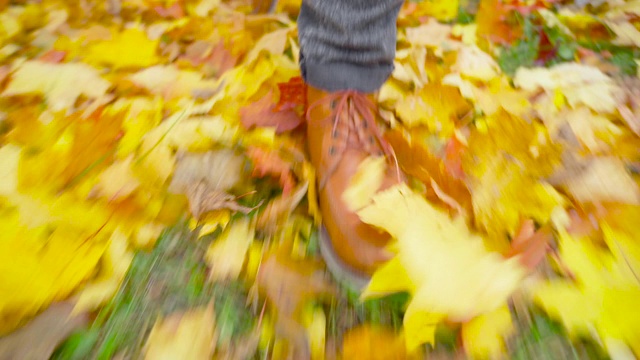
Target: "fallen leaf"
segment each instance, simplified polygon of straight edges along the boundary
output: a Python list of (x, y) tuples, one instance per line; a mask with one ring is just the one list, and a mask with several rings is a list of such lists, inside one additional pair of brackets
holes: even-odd
[(199, 92), (215, 93), (218, 89), (218, 85), (216, 81), (203, 79), (203, 75), (198, 72), (190, 70), (180, 70), (176, 67), (172, 65), (162, 66), (164, 65), (154, 65), (131, 75), (130, 79), (137, 85), (147, 89), (150, 93), (160, 95), (169, 100), (184, 97), (193, 96)]
[(377, 297), (400, 291), (408, 291), (411, 295), (411, 301), (404, 316), (404, 325), (407, 349), (412, 351), (424, 343), (433, 343), (436, 325), (442, 320), (465, 321), (498, 308), (511, 294), (525, 275), (525, 270), (516, 259), (505, 259), (498, 254), (487, 250), (480, 236), (473, 234), (462, 220), (451, 220), (447, 214), (437, 209), (404, 185), (398, 185), (376, 194), (371, 205), (358, 212), (363, 222), (383, 229), (391, 234), (396, 241), (397, 256), (375, 272), (369, 284), (362, 294), (364, 298)]
[(256, 60), (262, 51), (265, 51), (271, 54), (281, 54), (284, 52), (287, 41), (288, 33), (292, 30), (288, 28), (284, 28), (273, 31), (262, 36), (247, 55), (245, 62), (247, 63), (251, 63)]
[(491, 312), (479, 316), (467, 323), (463, 324), (461, 332), (463, 344), (466, 353), (472, 358), (487, 359), (498, 359), (503, 358), (506, 354), (506, 348), (505, 343), (508, 338), (514, 331), (511, 315), (508, 306), (503, 306)]
[(575, 199), (580, 202), (617, 202), (629, 204), (640, 204), (640, 189), (625, 167), (624, 163), (619, 159), (615, 157), (595, 157), (587, 159), (583, 164), (572, 165), (559, 175), (564, 178), (563, 184)]
[(67, 110), (72, 108), (79, 96), (83, 95), (91, 100), (103, 97), (110, 86), (109, 82), (100, 77), (95, 69), (85, 64), (79, 63), (70, 63), (56, 64), (33, 60), (22, 63), (15, 71), (7, 87), (2, 94), (3, 97), (30, 94), (43, 94), (51, 111)]
[(520, 118), (510, 115), (502, 110), (482, 122), (482, 128), (473, 130), (468, 140), (468, 149), (463, 159), (463, 168), (467, 175), (466, 182), (471, 193), (476, 224), (493, 238), (497, 239), (506, 234), (514, 236), (522, 218), (531, 218), (541, 224), (547, 224), (554, 210), (565, 203), (565, 198), (544, 179), (550, 176), (560, 163), (560, 148), (550, 140), (543, 125), (531, 124)]
[(283, 189), (283, 194), (288, 194), (293, 188), (296, 182), (293, 176), (291, 163), (283, 159), (278, 151), (255, 146), (249, 146), (246, 154), (253, 163), (254, 167), (252, 174), (252, 176), (259, 177), (263, 177), (268, 175), (277, 177)]
[(243, 157), (238, 155), (233, 150), (225, 149), (201, 153), (183, 153), (178, 156), (177, 162), (172, 180), (168, 190), (178, 193), (185, 193), (195, 186), (202, 184), (206, 186), (209, 190), (216, 190), (227, 191), (237, 184), (241, 180), (242, 168), (244, 161)]
[(261, 127), (275, 127), (277, 133), (283, 133), (294, 129), (302, 124), (302, 119), (293, 109), (283, 110), (276, 110), (273, 92), (269, 92), (267, 95), (247, 106), (240, 109), (240, 119), (245, 129), (250, 129), (256, 126)]
[(452, 67), (451, 70), (459, 73), (466, 77), (476, 80), (486, 82), (498, 76), (500, 69), (496, 61), (488, 54), (484, 52), (477, 46), (467, 46), (461, 48), (458, 52), (456, 62)]
[(450, 25), (443, 24), (434, 19), (429, 19), (427, 22), (417, 27), (407, 28), (405, 29), (407, 41), (415, 46), (442, 47), (450, 39), (452, 26)]
[(456, 174), (451, 173), (443, 161), (432, 154), (425, 144), (421, 143), (422, 135), (420, 132), (406, 133), (404, 134), (397, 130), (393, 130), (386, 133), (385, 136), (394, 150), (399, 164), (404, 172), (408, 175), (414, 176), (428, 187), (427, 194), (427, 199), (436, 202), (441, 202), (457, 211), (465, 210), (470, 211), (471, 207), (471, 197), (466, 185), (460, 180), (456, 178)]
[(531, 220), (527, 220), (522, 222), (519, 230), (511, 242), (511, 248), (507, 255), (508, 256), (517, 256), (522, 265), (532, 270), (543, 260), (550, 246), (549, 246), (552, 236), (549, 229), (541, 229), (536, 231), (534, 222)]
[(206, 308), (195, 309), (182, 313), (174, 313), (163, 319), (158, 319), (154, 325), (147, 339), (145, 347), (145, 359), (149, 360), (162, 359), (177, 359), (210, 360), (215, 349), (215, 321), (213, 308), (213, 304), (209, 304)]
[(186, 193), (189, 203), (190, 212), (196, 219), (200, 219), (204, 215), (212, 211), (225, 209), (242, 212), (247, 214), (253, 209), (239, 205), (236, 201), (236, 197), (220, 190), (212, 190), (205, 184), (201, 182), (190, 187)]
[(210, 279), (215, 281), (228, 279), (233, 280), (238, 278), (242, 269), (248, 249), (255, 237), (255, 227), (250, 223), (249, 219), (243, 217), (233, 223), (219, 236), (210, 245), (205, 255), (205, 259), (210, 267)]
[(108, 302), (116, 293), (125, 277), (130, 265), (133, 260), (133, 252), (128, 248), (129, 238), (121, 229), (116, 229), (111, 236), (108, 248), (101, 260), (100, 275), (95, 279), (86, 284), (76, 297), (76, 303), (74, 309), (74, 313), (89, 311), (94, 311)]
[(430, 131), (434, 132), (443, 138), (448, 138), (452, 135), (459, 117), (469, 111), (470, 107), (457, 88), (450, 86), (438, 84), (427, 84), (418, 92), (401, 99), (396, 105), (396, 113), (401, 121), (408, 127), (414, 127), (420, 125), (427, 125)]
[(130, 67), (147, 67), (156, 64), (159, 60), (156, 55), (156, 51), (159, 41), (149, 39), (144, 31), (134, 28), (130, 28), (114, 34), (112, 39), (99, 42), (88, 47), (85, 60), (92, 64), (105, 65), (112, 66), (116, 69)]
[(287, 250), (289, 246), (280, 246), (279, 250), (267, 254), (263, 259), (256, 280), (259, 291), (265, 296), (276, 318), (276, 332), (290, 341), (293, 347), (294, 358), (310, 358), (310, 346), (301, 318), (304, 307), (311, 301), (330, 299), (336, 290), (329, 282), (323, 267), (321, 263), (311, 260), (293, 260)]
[(574, 238), (562, 231), (559, 236), (560, 256), (562, 262), (575, 281), (567, 279), (554, 279), (539, 284), (535, 289), (535, 301), (552, 317), (562, 322), (571, 335), (588, 335), (596, 333), (603, 342), (605, 347), (610, 353), (618, 348), (609, 346), (619, 342), (624, 346), (625, 342), (636, 354), (640, 349), (640, 317), (635, 310), (640, 296), (640, 286), (636, 276), (628, 265), (625, 259), (616, 257), (608, 251), (593, 244), (586, 238)]
[(367, 323), (351, 329), (343, 336), (342, 349), (342, 358), (347, 359), (354, 359), (381, 360), (392, 359), (401, 360), (418, 358), (418, 356), (408, 356), (405, 345), (404, 336), (395, 332), (389, 328)]
[(425, 15), (430, 15), (441, 21), (449, 21), (453, 19), (457, 16), (459, 7), (459, 0), (445, 1), (429, 0), (424, 2), (418, 3), (418, 6), (424, 9)]
[(479, 7), (476, 15), (477, 23), (477, 37), (487, 42), (495, 43), (503, 45), (512, 43), (521, 36), (522, 31), (520, 26), (509, 23), (510, 15), (511, 10), (507, 6), (508, 2), (500, 0), (480, 0)]
[(87, 314), (81, 314), (71, 315), (74, 305), (70, 303), (56, 303), (51, 305), (45, 310), (27, 323), (26, 325), (10, 334), (0, 338), (0, 360), (8, 360), (21, 359), (28, 360), (49, 359), (58, 345), (62, 343), (72, 332), (88, 324), (89, 320)]
[(135, 176), (131, 168), (133, 160), (133, 156), (129, 156), (127, 159), (114, 162), (113, 164), (102, 172), (99, 177), (99, 182), (96, 186), (97, 193), (111, 201), (116, 201), (127, 197), (133, 193), (140, 185), (139, 181)]
[(576, 63), (562, 63), (549, 68), (519, 68), (514, 77), (514, 85), (528, 91), (544, 90), (552, 97), (556, 91), (561, 93), (572, 107), (584, 105), (599, 113), (613, 113), (616, 109), (623, 90), (598, 68)]
[(309, 186), (307, 182), (305, 182), (294, 189), (293, 191), (286, 194), (284, 193), (270, 201), (262, 212), (258, 215), (256, 228), (268, 234), (275, 234), (277, 230), (282, 228), (287, 221), (290, 215), (294, 210), (306, 194)]

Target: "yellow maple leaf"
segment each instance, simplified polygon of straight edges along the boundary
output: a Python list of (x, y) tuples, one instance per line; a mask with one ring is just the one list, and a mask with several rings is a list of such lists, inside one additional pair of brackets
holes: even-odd
[(114, 66), (114, 68), (141, 67), (146, 67), (156, 64), (159, 60), (155, 53), (158, 46), (159, 40), (153, 40), (149, 39), (144, 31), (136, 28), (130, 28), (120, 32), (116, 32), (111, 40), (102, 41), (88, 47), (85, 60), (91, 64)]
[(205, 257), (211, 269), (210, 274), (210, 278), (214, 280), (222, 280), (227, 279), (234, 280), (238, 278), (242, 269), (248, 249), (253, 241), (255, 236), (255, 225), (251, 224), (248, 218), (241, 218), (230, 225), (210, 246), (206, 253)]
[[(550, 280), (539, 285), (535, 290), (535, 300), (549, 315), (561, 321), (571, 334), (591, 336), (594, 329), (608, 350), (619, 351), (620, 342), (625, 343), (635, 352), (636, 356), (640, 355), (640, 315), (637, 310), (640, 305), (640, 284), (635, 274), (624, 258), (619, 258), (593, 244), (586, 238), (574, 238), (562, 230), (560, 236), (560, 255), (562, 262), (572, 274), (575, 280)], [(609, 348), (609, 344), (613, 344), (614, 348)]]
[(479, 316), (464, 324), (463, 324), (461, 332), (465, 352), (473, 358), (485, 359), (490, 358), (495, 359), (502, 358), (506, 351), (505, 340), (514, 330), (509, 307), (505, 305), (491, 312)]
[(469, 105), (461, 95), (459, 89), (446, 85), (430, 83), (425, 85), (420, 91), (415, 94), (406, 96), (398, 101), (395, 108), (396, 113), (402, 122), (409, 127), (421, 125), (427, 125), (432, 132), (437, 133), (440, 137), (449, 138), (453, 133), (458, 116), (463, 114), (470, 109)]
[(502, 110), (480, 122), (479, 127), (473, 130), (468, 140), (469, 152), (463, 159), (463, 167), (466, 173), (470, 175), (468, 182), (471, 191), (473, 206), (477, 224), (495, 238), (508, 234), (514, 235), (522, 218), (532, 218), (541, 223), (549, 222), (553, 210), (564, 204), (563, 197), (549, 184), (542, 179), (550, 175), (559, 163), (559, 148), (551, 142), (543, 126), (529, 123), (520, 118), (512, 116)]
[(463, 321), (496, 309), (503, 304), (525, 275), (525, 271), (516, 258), (507, 259), (486, 249), (480, 236), (473, 234), (461, 219), (453, 220), (444, 212), (431, 205), (423, 198), (403, 184), (378, 193), (373, 199), (373, 203), (358, 212), (362, 221), (383, 229), (390, 233), (396, 241), (397, 256), (376, 271), (362, 296), (366, 298), (401, 291), (409, 291), (412, 297), (404, 317), (404, 324), (407, 346), (411, 351), (424, 342), (433, 343), (436, 324), (446, 318), (455, 321)]
[(56, 64), (33, 60), (22, 63), (13, 74), (11, 80), (1, 96), (9, 96), (31, 94), (43, 94), (48, 104), (49, 110), (54, 111), (71, 109), (78, 98), (81, 94), (90, 99), (96, 99), (104, 95), (110, 86), (109, 82), (100, 77), (95, 69), (85, 64), (79, 63), (70, 63)]
[[(0, 317), (4, 318), (0, 325), (0, 334), (9, 331), (26, 318), (53, 301), (64, 299), (83, 282), (92, 275), (99, 260), (106, 248), (108, 231), (100, 231), (106, 224), (107, 215), (99, 209), (92, 208), (76, 203), (70, 196), (60, 196), (55, 199), (47, 198), (36, 200), (23, 196), (13, 196), (10, 200), (18, 210), (5, 210), (0, 220), (0, 268), (0, 292), (5, 295), (0, 298)], [(39, 206), (38, 224), (31, 218), (33, 206)], [(28, 218), (30, 223), (24, 223)]]
[(148, 337), (145, 347), (145, 360), (160, 360), (181, 359), (208, 360), (212, 357), (215, 347), (215, 322), (213, 304), (209, 304), (207, 307), (191, 310), (184, 313), (174, 313), (163, 319), (158, 319), (154, 325)]

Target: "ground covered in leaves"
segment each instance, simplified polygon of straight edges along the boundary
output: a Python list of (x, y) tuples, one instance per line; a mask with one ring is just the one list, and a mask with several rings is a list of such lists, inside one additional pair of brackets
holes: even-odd
[(555, 0), (407, 1), (400, 12), (395, 72), (376, 96), (386, 139), (393, 145), (398, 165), (409, 177), (408, 184), (377, 192), (386, 162), (375, 158), (365, 162), (346, 199), (363, 220), (392, 234), (396, 256), (379, 269), (362, 293), (344, 287), (328, 274), (319, 255), (315, 173), (306, 156), (295, 19), (300, 1), (280, 0), (269, 13), (257, 12), (266, 2), (206, 0), (0, 1), (0, 359), (323, 358), (365, 359), (460, 358), (640, 358), (640, 175), (640, 0)]

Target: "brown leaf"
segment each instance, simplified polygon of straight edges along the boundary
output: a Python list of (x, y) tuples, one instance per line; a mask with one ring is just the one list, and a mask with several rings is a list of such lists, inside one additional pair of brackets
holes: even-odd
[(185, 193), (201, 183), (205, 184), (209, 190), (217, 190), (226, 191), (233, 187), (236, 183), (240, 181), (243, 162), (242, 156), (236, 155), (232, 150), (224, 149), (225, 150), (211, 151), (204, 153), (184, 153), (179, 155), (176, 167), (169, 190), (175, 193)]
[(189, 188), (186, 194), (189, 201), (189, 207), (192, 214), (196, 219), (200, 219), (202, 215), (212, 211), (223, 209), (228, 209), (234, 211), (239, 211), (246, 214), (253, 210), (252, 209), (238, 204), (235, 197), (223, 191), (212, 189), (202, 182)]
[(17, 359), (26, 360), (34, 360), (49, 359), (56, 347), (76, 329), (80, 328), (88, 323), (88, 318), (86, 314), (72, 315), (74, 305), (70, 303), (58, 303), (52, 305), (32, 320), (25, 326), (6, 336), (0, 338), (0, 360), (13, 360)]
[(259, 100), (254, 102), (240, 110), (240, 118), (243, 125), (246, 129), (250, 129), (254, 127), (275, 127), (277, 133), (281, 133), (295, 129), (302, 123), (302, 118), (292, 109), (280, 110), (276, 110), (276, 105), (273, 92), (272, 90)]
[(259, 292), (265, 297), (276, 317), (276, 331), (278, 335), (283, 337), (291, 342), (295, 359), (302, 359), (309, 358), (309, 346), (302, 320), (302, 311), (309, 301), (326, 300), (335, 295), (336, 289), (328, 280), (322, 262), (310, 260), (293, 260), (290, 253), (291, 246), (281, 245), (278, 250), (268, 253), (263, 259), (256, 280)]

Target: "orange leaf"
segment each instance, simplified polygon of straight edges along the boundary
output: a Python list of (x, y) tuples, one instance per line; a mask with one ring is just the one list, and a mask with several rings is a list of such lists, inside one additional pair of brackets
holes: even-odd
[(444, 165), (448, 173), (457, 179), (463, 180), (465, 176), (462, 166), (462, 155), (467, 147), (454, 135), (447, 143), (445, 148), (445, 152)]
[(250, 158), (254, 165), (252, 176), (257, 177), (264, 177), (268, 175), (278, 178), (283, 190), (283, 194), (288, 194), (296, 183), (291, 169), (292, 168), (292, 164), (281, 157), (277, 151), (264, 149), (259, 147), (252, 146), (247, 149), (247, 156)]
[(275, 127), (277, 134), (295, 129), (303, 122), (301, 118), (293, 109), (279, 110), (275, 109), (276, 105), (274, 101), (274, 96), (272, 91), (271, 91), (259, 100), (241, 109), (240, 110), (240, 118), (243, 125), (247, 130), (255, 126), (260, 127)]
[[(460, 179), (456, 173), (450, 172), (444, 162), (435, 156), (427, 149), (426, 145), (421, 145), (411, 133), (405, 137), (401, 131), (397, 130), (388, 131), (385, 136), (394, 150), (400, 166), (406, 174), (413, 176), (425, 184), (428, 188), (427, 198), (431, 201), (443, 203), (457, 210), (460, 207), (468, 211), (471, 209), (471, 199), (469, 191), (466, 186)], [(452, 200), (460, 206), (455, 206), (451, 200)], [(414, 132), (413, 135), (419, 135)]]
[(516, 24), (510, 24), (507, 20), (512, 10), (506, 5), (504, 0), (481, 0), (476, 18), (477, 26), (477, 37), (486, 41), (499, 44), (510, 44), (520, 37), (521, 33), (521, 28)]
[(533, 269), (543, 260), (546, 253), (549, 248), (549, 242), (551, 241), (552, 237), (550, 230), (546, 228), (535, 230), (535, 226), (533, 221), (528, 219), (523, 221), (516, 235), (513, 239), (511, 245), (511, 249), (508, 255), (510, 257), (520, 255), (520, 260), (523, 265), (530, 269)]

